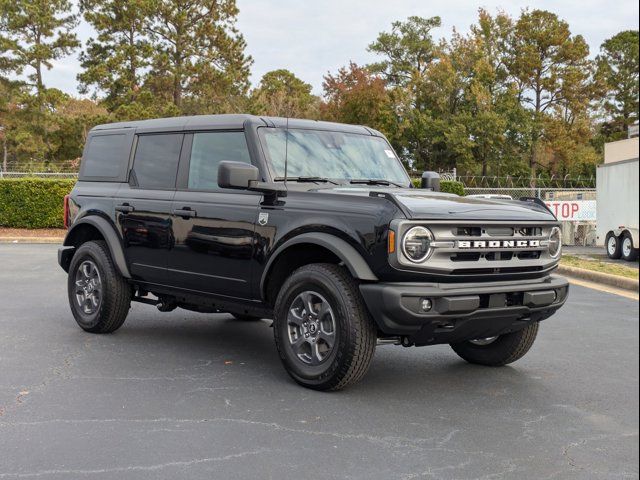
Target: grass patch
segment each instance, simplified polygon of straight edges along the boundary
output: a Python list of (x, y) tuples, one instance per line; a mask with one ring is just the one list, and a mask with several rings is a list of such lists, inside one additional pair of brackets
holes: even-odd
[(561, 264), (568, 266), (620, 276), (634, 279), (638, 279), (639, 275), (638, 269), (623, 265), (624, 264), (611, 263), (588, 257), (582, 257), (570, 255), (562, 255)]

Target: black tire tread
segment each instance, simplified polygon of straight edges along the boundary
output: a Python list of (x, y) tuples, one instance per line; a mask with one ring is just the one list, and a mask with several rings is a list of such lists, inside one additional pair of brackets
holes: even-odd
[[(625, 232), (621, 237), (620, 248), (621, 252), (621, 256), (625, 261), (632, 262), (637, 260), (638, 258), (638, 249), (634, 249), (633, 246), (633, 239), (631, 235), (629, 233)], [(624, 250), (622, 247), (624, 240), (628, 238), (632, 243), (632, 247), (631, 250), (630, 255), (626, 256), (624, 254)]]
[[(336, 391), (359, 381), (367, 372), (375, 351), (377, 339), (377, 331), (360, 295), (357, 283), (350, 274), (338, 265), (325, 263), (317, 263), (303, 266), (294, 271), (282, 286), (280, 292), (286, 292), (294, 280), (296, 274), (302, 271), (311, 272), (327, 277), (336, 287), (341, 294), (347, 309), (351, 310), (350, 317), (356, 321), (347, 323), (351, 329), (349, 337), (354, 339), (345, 359), (341, 364), (339, 369), (334, 373), (329, 383), (318, 387), (303, 384), (310, 388)], [(274, 311), (280, 311), (280, 304), (283, 300), (279, 293)], [(280, 355), (284, 359), (284, 352), (279, 341), (275, 341)], [(274, 330), (277, 335), (277, 329)]]
[[(93, 333), (112, 333), (122, 326), (130, 309), (131, 297), (131, 287), (117, 270), (113, 262), (106, 241), (90, 241), (81, 245), (74, 256), (70, 268), (70, 274), (75, 271), (75, 266), (83, 257), (85, 249), (99, 260), (104, 288), (109, 288), (108, 294), (104, 294), (100, 308), (100, 321), (93, 327), (88, 328), (79, 323), (84, 330)], [(74, 300), (70, 297), (70, 302)]]
[(605, 247), (608, 258), (616, 260), (622, 258), (622, 237), (616, 237), (617, 245), (616, 249), (614, 254), (610, 254), (608, 246), (609, 240), (612, 236), (615, 237), (615, 234), (611, 231), (607, 233), (605, 240)]

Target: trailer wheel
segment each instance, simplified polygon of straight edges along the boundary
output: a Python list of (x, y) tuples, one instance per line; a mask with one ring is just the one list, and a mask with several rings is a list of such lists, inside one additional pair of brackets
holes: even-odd
[(607, 233), (605, 242), (605, 246), (607, 251), (607, 254), (610, 259), (620, 259), (622, 255), (621, 240), (611, 231)]
[(622, 235), (621, 248), (621, 254), (623, 259), (630, 262), (637, 260), (638, 256), (638, 249), (635, 249), (633, 245), (633, 239), (630, 233), (626, 232)]

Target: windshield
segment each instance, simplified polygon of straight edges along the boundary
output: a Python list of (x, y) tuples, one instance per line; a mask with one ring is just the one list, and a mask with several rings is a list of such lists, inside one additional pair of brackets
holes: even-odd
[(376, 136), (315, 130), (289, 129), (287, 142), (287, 130), (279, 128), (260, 128), (260, 135), (275, 177), (285, 177), (285, 151), (288, 156), (286, 178), (307, 177), (352, 180), (384, 180), (405, 186), (410, 186), (410, 180), (399, 160), (386, 140)]

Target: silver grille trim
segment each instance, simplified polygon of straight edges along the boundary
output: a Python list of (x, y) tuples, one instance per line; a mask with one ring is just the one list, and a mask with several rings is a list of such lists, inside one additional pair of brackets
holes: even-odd
[[(510, 273), (545, 272), (555, 267), (559, 259), (551, 257), (548, 250), (550, 232), (559, 223), (553, 222), (455, 221), (433, 221), (395, 220), (390, 226), (396, 233), (396, 252), (390, 255), (390, 263), (397, 269), (429, 272), (453, 275), (485, 275)], [(430, 244), (434, 251), (426, 261), (415, 263), (405, 257), (400, 246), (403, 237), (407, 230), (417, 225), (429, 228), (433, 234), (435, 240)]]

